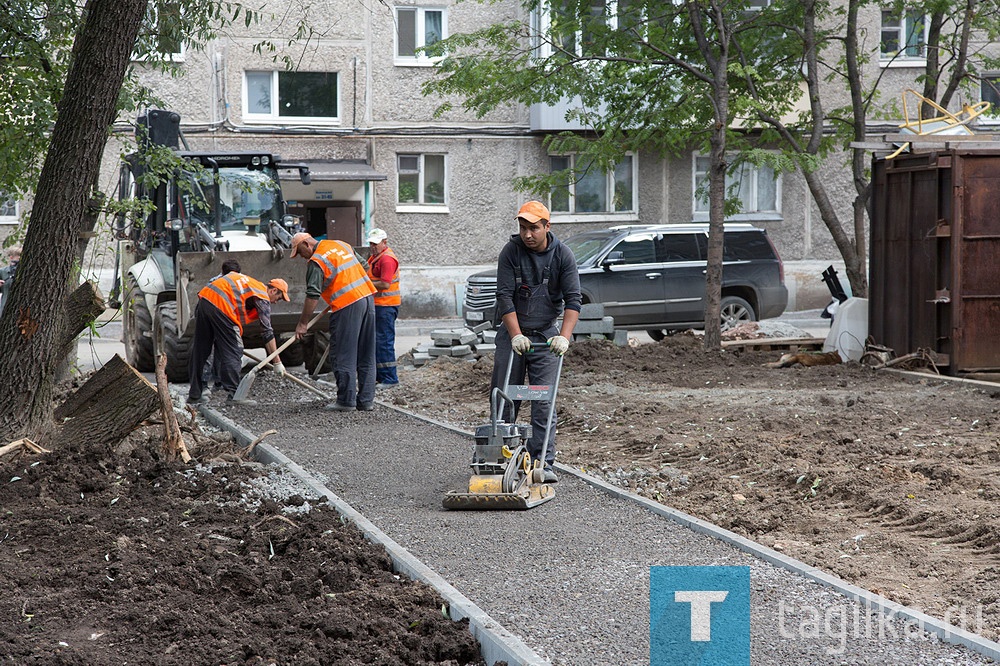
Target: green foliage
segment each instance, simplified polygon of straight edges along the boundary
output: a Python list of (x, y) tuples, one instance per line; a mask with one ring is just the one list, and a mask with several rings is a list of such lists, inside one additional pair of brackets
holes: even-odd
[[(609, 170), (629, 152), (651, 151), (674, 156), (698, 147), (707, 153), (712, 131), (722, 123), (727, 144), (741, 151), (759, 146), (759, 133), (749, 131), (759, 108), (775, 113), (789, 112), (800, 93), (797, 71), (802, 59), (786, 43), (783, 25), (802, 13), (798, 3), (779, 3), (783, 8), (749, 11), (750, 2), (666, 3), (655, 0), (630, 1), (615, 25), (608, 13), (592, 12), (589, 3), (564, 3), (568, 10), (551, 13), (548, 32), (533, 32), (530, 23), (510, 22), (489, 26), (473, 33), (454, 35), (428, 49), (428, 54), (443, 57), (437, 67), (437, 77), (424, 85), (424, 93), (442, 98), (437, 115), (448, 114), (456, 105), (481, 117), (509, 103), (557, 105), (564, 99), (577, 102), (566, 117), (594, 130), (593, 135), (570, 132), (547, 136), (544, 147), (551, 153), (584, 155), (590, 168)], [(517, 179), (515, 187), (542, 195), (582, 175), (559, 171)], [(524, 5), (525, 16), (547, 6), (531, 0)], [(725, 92), (729, 107), (720, 120), (720, 92)], [(795, 168), (793, 160), (782, 160), (781, 169)]]
[[(11, 193), (21, 198), (35, 187), (48, 144), (49, 133), (56, 120), (56, 109), (71, 59), (73, 41), (81, 25), (83, 4), (74, 0), (26, 0), (4, 4), (0, 20), (0, 72), (0, 145), (0, 192)], [(260, 20), (260, 11), (238, 2), (222, 0), (150, 0), (146, 18), (134, 48), (133, 64), (118, 103), (118, 112), (130, 112), (158, 101), (152, 91), (138, 82), (142, 70), (151, 69), (176, 74), (179, 70), (171, 55), (182, 43), (185, 49), (199, 50), (229, 24), (239, 22), (249, 25)]]
[(418, 193), (417, 187), (413, 182), (403, 181), (398, 184), (398, 199), (399, 203), (411, 203), (416, 202)]

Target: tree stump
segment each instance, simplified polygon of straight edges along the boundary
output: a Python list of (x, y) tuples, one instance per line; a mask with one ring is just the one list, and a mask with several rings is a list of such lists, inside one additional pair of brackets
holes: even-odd
[(104, 312), (106, 308), (105, 300), (97, 285), (92, 282), (87, 281), (75, 289), (65, 301), (63, 327), (58, 336), (57, 343), (59, 352), (57, 356), (61, 359), (56, 375), (58, 382), (68, 377), (70, 368), (75, 364), (77, 356), (76, 351), (76, 340), (80, 333), (84, 330)]
[(84, 443), (88, 445), (115, 445), (130, 433), (152, 412), (160, 406), (160, 400), (156, 388), (141, 374), (116, 355), (103, 367), (94, 373), (85, 384), (56, 409), (55, 415), (59, 426), (52, 439), (53, 443), (70, 441)]

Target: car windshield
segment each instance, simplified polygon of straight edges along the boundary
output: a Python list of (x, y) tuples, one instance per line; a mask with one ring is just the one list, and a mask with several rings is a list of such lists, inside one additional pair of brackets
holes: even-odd
[[(220, 168), (218, 174), (218, 192), (221, 203), (221, 222), (223, 230), (244, 230), (246, 218), (259, 219), (259, 224), (266, 224), (267, 220), (280, 220), (281, 215), (279, 191), (276, 173), (272, 170), (251, 170), (244, 168)], [(205, 223), (211, 228), (214, 224), (216, 205), (212, 172), (205, 171), (193, 184), (190, 209), (193, 217)]]
[(568, 238), (564, 242), (573, 252), (575, 258), (578, 265), (582, 265), (591, 259), (605, 247), (609, 239), (616, 235), (616, 232), (606, 230), (581, 233)]

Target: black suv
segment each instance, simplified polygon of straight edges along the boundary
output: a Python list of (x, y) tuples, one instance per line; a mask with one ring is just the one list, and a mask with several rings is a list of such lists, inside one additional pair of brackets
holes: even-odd
[[(656, 341), (673, 331), (704, 327), (705, 313), (705, 281), (708, 233), (708, 224), (620, 226), (577, 234), (563, 241), (573, 250), (578, 264), (584, 303), (603, 303), (606, 315), (614, 316), (615, 327), (628, 330), (647, 330)], [(783, 313), (788, 302), (782, 263), (765, 230), (743, 223), (725, 224), (721, 324), (724, 331), (740, 322), (776, 317)], [(496, 269), (470, 275), (466, 287), (463, 316), (469, 326), (495, 319)]]

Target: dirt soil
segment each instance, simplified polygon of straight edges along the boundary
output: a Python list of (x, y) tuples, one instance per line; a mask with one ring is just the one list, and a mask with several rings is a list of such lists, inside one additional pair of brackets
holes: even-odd
[[(705, 352), (698, 338), (680, 335), (632, 348), (597, 340), (575, 343), (568, 354), (560, 390), (559, 461), (721, 526), (890, 598), (994, 639), (1000, 637), (1000, 431), (997, 400), (986, 392), (930, 376), (917, 382), (855, 364), (777, 369), (763, 367), (781, 352)], [(46, 456), (0, 460), (0, 663), (33, 664), (479, 664), (478, 647), (464, 625), (444, 618), (441, 599), (425, 586), (393, 575), (388, 557), (316, 498), (276, 494), (262, 467), (233, 462), (232, 443), (220, 441), (216, 450), (193, 451), (200, 461), (231, 461), (196, 467), (166, 463), (157, 453), (163, 430), (151, 425), (112, 452), (67, 445)], [(472, 363), (443, 357), (418, 369), (402, 369), (400, 386), (378, 391), (381, 400), (468, 429), (487, 421), (491, 356)]]
[[(389, 555), (369, 542), (322, 500), (290, 493), (275, 499), (275, 481), (259, 464), (217, 463), (210, 466), (167, 464), (156, 454), (162, 441), (162, 426), (140, 430), (113, 453), (68, 445), (49, 455), (0, 460), (0, 664), (33, 665), (211, 664), (222, 665), (280, 664), (319, 665), (483, 664), (466, 622), (457, 623), (443, 617), (441, 599), (431, 588), (393, 574)], [(232, 459), (233, 444), (223, 438), (213, 450), (193, 451), (203, 459)]]
[[(763, 364), (779, 360), (781, 352), (705, 351), (696, 336), (678, 335), (658, 343), (622, 348), (605, 341), (576, 342), (568, 353), (559, 390), (558, 460), (735, 532), (893, 600), (996, 640), (1000, 635), (1000, 401), (986, 392), (933, 377), (915, 381), (854, 363), (819, 367), (766, 368)], [(493, 358), (486, 356), (473, 363), (442, 357), (427, 365), (402, 373), (400, 385), (379, 393), (387, 402), (469, 430), (489, 420), (487, 391)]]

